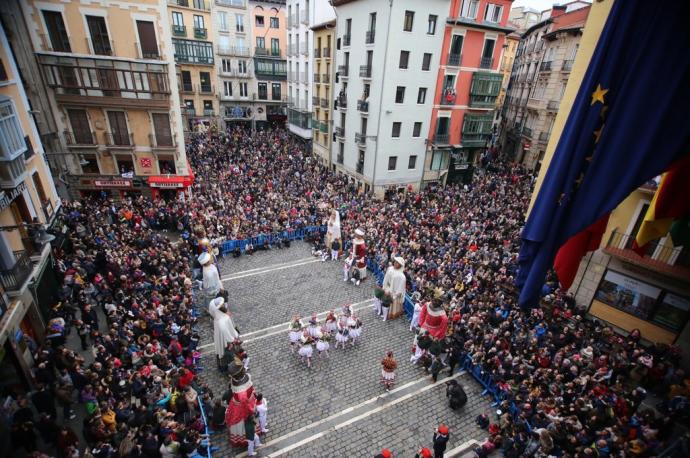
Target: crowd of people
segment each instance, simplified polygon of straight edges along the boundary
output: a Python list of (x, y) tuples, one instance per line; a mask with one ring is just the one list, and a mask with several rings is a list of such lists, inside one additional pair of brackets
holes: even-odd
[[(384, 270), (398, 260), (405, 266), (406, 288), (419, 304), (433, 304), (444, 309), (450, 320), (443, 339), (431, 339), (417, 359), (428, 357), (431, 372), (447, 368), (452, 372), (466, 356), (492, 376), (504, 394), (497, 412), (476, 419), (488, 430), (488, 438), (475, 452), (482, 457), (497, 449), (508, 456), (652, 456), (666, 444), (673, 431), (673, 420), (641, 406), (647, 389), (663, 395), (685, 379), (677, 352), (665, 345), (643, 346), (639, 335), (621, 336), (604, 324), (588, 319), (550, 278), (542, 307), (528, 311), (518, 308), (514, 288), (520, 233), (531, 192), (532, 178), (523, 168), (486, 157), (470, 184), (396, 193), (380, 201), (362, 192), (352, 180), (319, 164), (281, 129), (250, 132), (237, 128), (218, 134), (210, 132), (192, 137), (186, 151), (195, 174), (192, 197), (184, 202), (129, 198), (121, 202), (96, 198), (63, 204), (61, 216), (68, 227), (66, 247), (54, 253), (62, 280), (59, 303), (43, 344), (33, 344), (38, 389), (29, 396), (17, 396), (12, 411), (13, 442), (28, 452), (35, 452), (39, 436), (63, 457), (79, 456), (79, 448), (96, 457), (168, 457), (204, 455), (210, 445), (200, 417), (200, 407), (219, 413), (226, 405), (199, 378), (194, 287), (200, 251), (207, 249), (219, 256), (218, 243), (327, 223), (336, 210), (345, 243), (339, 239), (337, 247), (346, 252), (347, 237), (359, 229), (365, 234), (367, 256)], [(312, 344), (327, 341), (320, 326), (313, 325), (315, 334), (293, 321), (289, 339), (307, 365), (311, 365)], [(323, 324), (328, 334), (345, 346), (353, 327), (334, 316)], [(67, 422), (77, 404), (87, 413), (82, 428), (83, 444)], [(382, 383), (390, 390), (397, 364), (390, 353), (382, 363)], [(64, 340), (74, 327), (87, 356), (67, 347)], [(204, 227), (210, 245), (201, 248), (194, 234), (196, 226)], [(163, 231), (179, 231), (182, 241), (172, 243)], [(248, 247), (248, 252), (268, 247)]]

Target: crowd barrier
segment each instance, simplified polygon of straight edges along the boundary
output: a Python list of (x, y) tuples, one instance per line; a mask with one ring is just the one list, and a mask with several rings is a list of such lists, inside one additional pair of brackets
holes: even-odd
[(302, 228), (286, 230), (281, 232), (257, 236), (246, 239), (228, 240), (220, 244), (220, 255), (224, 256), (235, 251), (239, 247), (241, 253), (245, 252), (247, 245), (252, 244), (255, 249), (261, 248), (265, 243), (272, 244), (277, 240), (287, 240), (291, 241), (298, 240), (303, 240), (308, 236), (318, 232), (322, 233), (326, 233), (326, 226), (307, 226)]
[[(197, 387), (198, 394), (197, 398), (197, 402), (204, 427), (204, 432), (206, 436), (205, 440), (207, 444), (206, 451), (207, 449), (207, 458), (212, 458), (212, 453), (211, 432), (209, 428), (208, 418), (204, 409), (203, 396), (203, 390)], [(201, 315), (199, 308), (198, 296), (200, 291), (193, 289), (192, 298), (192, 312), (195, 317), (197, 317)], [(200, 371), (203, 371), (203, 366), (200, 358), (194, 357), (196, 370), (195, 372), (197, 376)], [(197, 348), (194, 348), (194, 352), (196, 352)], [(193, 329), (197, 326), (194, 324)]]

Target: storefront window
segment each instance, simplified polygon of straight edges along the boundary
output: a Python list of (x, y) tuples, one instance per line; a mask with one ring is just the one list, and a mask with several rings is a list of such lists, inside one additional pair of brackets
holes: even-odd
[(646, 320), (650, 317), (661, 291), (660, 289), (639, 281), (630, 277), (612, 271), (608, 271), (600, 285), (595, 297), (597, 300), (630, 314)]
[(681, 331), (688, 318), (690, 311), (690, 300), (684, 298), (671, 293), (666, 293), (663, 298), (659, 306), (653, 316), (652, 321), (655, 323), (675, 331)]

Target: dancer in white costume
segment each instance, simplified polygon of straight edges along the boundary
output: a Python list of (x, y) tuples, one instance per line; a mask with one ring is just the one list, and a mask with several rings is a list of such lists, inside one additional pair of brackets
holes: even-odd
[(295, 315), (289, 325), (288, 330), (288, 335), (292, 352), (294, 353), (297, 347), (298, 347), (298, 343), (302, 335), (302, 325), (299, 316)]
[(329, 356), (328, 351), (330, 347), (329, 341), (330, 339), (330, 334), (326, 332), (321, 332), (321, 330), (316, 338), (316, 347), (319, 357), (325, 355), (327, 359)]
[(300, 339), (300, 344), (301, 346), (298, 352), (303, 362), (306, 362), (308, 368), (311, 368), (311, 360), (313, 353), (313, 346), (314, 340), (309, 334), (306, 329)]

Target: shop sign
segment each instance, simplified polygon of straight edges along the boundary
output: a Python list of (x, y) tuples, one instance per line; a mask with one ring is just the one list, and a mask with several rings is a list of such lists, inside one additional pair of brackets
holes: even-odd
[(184, 187), (183, 183), (171, 182), (152, 182), (154, 183), (150, 183), (150, 187), (157, 188), (182, 188)]
[(26, 188), (25, 182), (21, 182), (18, 186), (9, 191), (5, 191), (0, 200), (0, 211), (5, 209), (10, 206), (10, 205)]
[(132, 180), (120, 180), (116, 179), (114, 180), (94, 180), (93, 182), (94, 186), (99, 187), (116, 187), (114, 188), (123, 187), (132, 187)]

